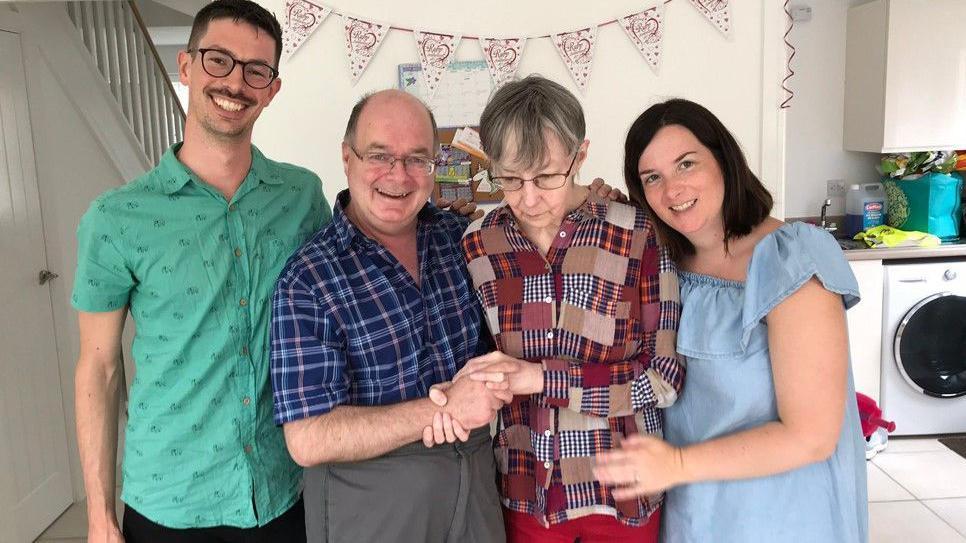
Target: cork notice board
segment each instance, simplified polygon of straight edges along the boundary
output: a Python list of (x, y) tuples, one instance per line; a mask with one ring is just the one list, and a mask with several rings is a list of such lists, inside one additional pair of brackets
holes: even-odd
[[(473, 179), (479, 172), (486, 169), (484, 161), (479, 158), (454, 149), (450, 151), (449, 147), (457, 128), (443, 128), (438, 130), (442, 150), (441, 155), (444, 162), (437, 166), (436, 181), (431, 199), (434, 203), (440, 198), (451, 200), (462, 198), (479, 203), (497, 203), (503, 201), (503, 191), (498, 191), (491, 193), (486, 185), (482, 191), (477, 190), (480, 185), (479, 181)], [(470, 165), (460, 164), (468, 160)]]

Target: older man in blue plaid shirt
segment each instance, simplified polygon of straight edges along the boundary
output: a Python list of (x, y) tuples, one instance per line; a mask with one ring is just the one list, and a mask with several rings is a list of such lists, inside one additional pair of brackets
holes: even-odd
[[(283, 425), (287, 446), (294, 459), (303, 466), (323, 465), (323, 516), (327, 541), (504, 541), (504, 532), (488, 425), (509, 395), (466, 378), (451, 386), (444, 408), (427, 398), (431, 386), (450, 381), (467, 360), (491, 348), (481, 336), (481, 312), (469, 282), (459, 242), (468, 220), (426, 203), (432, 189), (437, 145), (435, 121), (425, 105), (400, 91), (384, 91), (362, 99), (352, 111), (341, 151), (349, 188), (338, 196), (332, 221), (290, 258), (278, 281), (273, 303), (271, 361), (276, 423)], [(419, 441), (433, 442), (423, 429), (434, 424), (450, 443), (428, 449)]]

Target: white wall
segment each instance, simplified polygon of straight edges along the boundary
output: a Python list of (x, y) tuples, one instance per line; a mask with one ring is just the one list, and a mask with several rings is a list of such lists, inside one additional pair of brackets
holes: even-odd
[[(795, 93), (786, 120), (786, 198), (785, 213), (791, 217), (817, 216), (826, 197), (827, 180), (840, 179), (850, 182), (865, 182), (879, 179), (874, 167), (880, 155), (845, 151), (842, 149), (846, 37), (846, 15), (849, 6), (863, 3), (869, 0), (808, 0), (805, 4), (812, 7), (813, 19), (807, 22), (797, 23), (790, 38), (797, 51), (791, 65), (796, 73), (788, 83)], [(836, 215), (845, 214), (843, 197), (836, 197), (829, 213)]]
[[(587, 181), (598, 175), (622, 187), (623, 143), (627, 127), (648, 105), (669, 96), (681, 96), (698, 101), (719, 115), (741, 142), (754, 169), (764, 177), (780, 204), (782, 188), (780, 116), (775, 99), (783, 65), (780, 37), (780, 4), (772, 0), (732, 2), (733, 36), (728, 40), (685, 0), (674, 0), (666, 5), (663, 64), (657, 77), (616, 23), (599, 28), (597, 54), (586, 96), (579, 94), (549, 38), (528, 40), (519, 74), (539, 73), (567, 86), (581, 98), (587, 117), (590, 154), (581, 176)], [(356, 87), (351, 86), (346, 63), (341, 20), (332, 14), (289, 62), (281, 64), (282, 90), (256, 125), (254, 142), (271, 157), (307, 166), (321, 176), (330, 202), (345, 185), (339, 151), (342, 134), (351, 106), (363, 93), (396, 86), (397, 64), (418, 61), (412, 33), (391, 30)], [(405, 27), (475, 35), (539, 35), (575, 29), (637, 11), (649, 5), (638, 0), (615, 0), (602, 4), (562, 0), (486, 3), (453, 1), (442, 10), (435, 1), (389, 2), (385, 0), (332, 0), (326, 3), (336, 10)], [(457, 60), (480, 60), (482, 56), (477, 40), (464, 39), (458, 49)], [(262, 4), (281, 17), (284, 13), (282, 0), (262, 0)]]

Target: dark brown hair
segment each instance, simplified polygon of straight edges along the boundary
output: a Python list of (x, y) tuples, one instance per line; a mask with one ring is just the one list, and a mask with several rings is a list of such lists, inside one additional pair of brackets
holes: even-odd
[(668, 248), (671, 258), (678, 262), (684, 257), (695, 254), (694, 247), (687, 238), (663, 222), (647, 204), (638, 170), (639, 158), (660, 129), (669, 125), (678, 125), (690, 131), (702, 145), (709, 149), (717, 162), (724, 180), (724, 194), (722, 208), (726, 249), (728, 241), (749, 234), (753, 228), (766, 219), (773, 206), (772, 196), (750, 169), (740, 147), (734, 137), (715, 115), (699, 104), (683, 99), (673, 99), (648, 107), (631, 125), (625, 142), (624, 175), (630, 199), (648, 211), (654, 220), (662, 243)]
[(282, 32), (280, 24), (273, 14), (255, 2), (248, 0), (214, 0), (199, 10), (194, 19), (188, 42), (188, 50), (193, 51), (197, 49), (200, 40), (207, 31), (210, 22), (219, 19), (231, 19), (235, 22), (245, 22), (266, 33), (275, 40), (275, 53), (274, 60), (275, 68), (278, 68), (282, 47)]

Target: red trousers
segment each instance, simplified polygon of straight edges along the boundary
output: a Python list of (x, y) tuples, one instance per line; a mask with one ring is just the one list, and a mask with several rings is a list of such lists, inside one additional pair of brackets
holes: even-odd
[(657, 543), (660, 529), (661, 508), (654, 512), (646, 525), (639, 527), (632, 527), (621, 524), (616, 518), (605, 515), (590, 515), (545, 528), (531, 515), (504, 509), (504, 519), (507, 535), (507, 543), (573, 543), (579, 538), (580, 543), (603, 543), (616, 542), (639, 543)]

